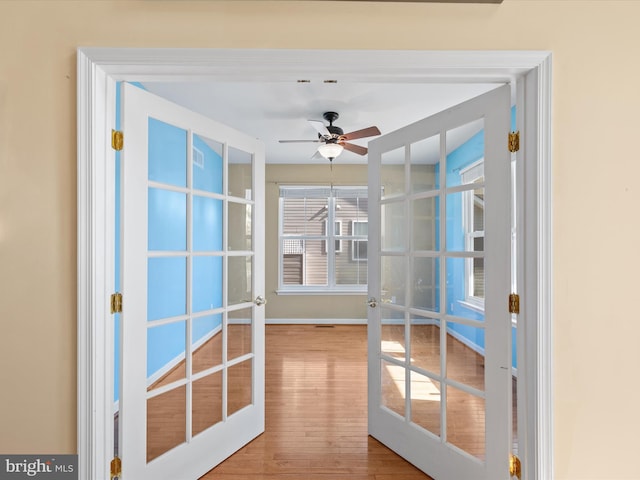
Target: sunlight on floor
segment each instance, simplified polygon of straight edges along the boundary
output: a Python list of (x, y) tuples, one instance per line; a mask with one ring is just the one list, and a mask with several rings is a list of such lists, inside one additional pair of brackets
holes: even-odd
[(395, 353), (400, 353), (404, 354), (405, 350), (403, 346), (397, 341), (393, 341), (383, 340), (381, 343), (381, 349), (382, 353), (390, 354)]

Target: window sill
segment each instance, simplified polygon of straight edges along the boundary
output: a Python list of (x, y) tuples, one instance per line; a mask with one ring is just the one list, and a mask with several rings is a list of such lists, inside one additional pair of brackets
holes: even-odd
[(323, 295), (327, 296), (340, 295), (358, 295), (367, 296), (367, 290), (332, 290), (322, 289), (324, 290), (316, 289), (306, 289), (304, 290), (276, 290), (276, 295), (305, 295), (316, 296)]
[(474, 302), (464, 301), (459, 301), (460, 305), (466, 308), (480, 313), (484, 313), (485, 309), (484, 310), (484, 305)]

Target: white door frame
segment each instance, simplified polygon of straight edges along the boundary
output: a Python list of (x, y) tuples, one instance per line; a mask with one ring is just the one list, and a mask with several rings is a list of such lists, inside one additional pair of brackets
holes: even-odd
[(519, 369), (519, 379), (525, 378), (526, 438), (520, 440), (520, 456), (523, 461), (525, 480), (553, 479), (552, 237), (551, 104), (551, 53), (534, 51), (433, 51), (201, 49), (142, 49), (89, 47), (78, 49), (78, 192), (77, 204), (78, 226), (78, 342), (77, 359), (79, 476), (88, 480), (102, 480), (107, 477), (113, 442), (113, 410), (111, 376), (113, 334), (109, 304), (113, 284), (114, 218), (114, 174), (110, 135), (115, 123), (115, 87), (117, 81), (238, 81), (242, 80), (271, 81), (305, 78), (313, 80), (342, 79), (354, 82), (381, 81), (392, 83), (492, 82), (517, 84), (518, 125), (522, 135), (518, 166), (522, 199), (518, 206), (524, 220), (518, 260), (525, 267), (520, 270), (521, 321), (525, 329), (526, 345), (521, 349), (526, 372)]

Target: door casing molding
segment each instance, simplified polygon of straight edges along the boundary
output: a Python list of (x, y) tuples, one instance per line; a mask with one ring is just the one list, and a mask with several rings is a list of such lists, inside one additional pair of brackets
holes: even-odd
[(520, 318), (526, 329), (521, 360), (525, 366), (526, 398), (526, 439), (520, 439), (520, 456), (523, 462), (525, 480), (553, 479), (553, 309), (552, 256), (551, 53), (539, 51), (416, 51), (343, 50), (179, 49), (101, 48), (78, 48), (77, 57), (78, 81), (77, 143), (78, 153), (77, 215), (78, 221), (77, 402), (79, 477), (89, 480), (104, 480), (109, 470), (113, 440), (113, 395), (111, 377), (113, 333), (109, 302), (114, 282), (114, 230), (113, 223), (115, 203), (113, 151), (110, 144), (111, 129), (115, 126), (115, 90), (117, 81), (273, 81), (304, 77), (312, 80), (330, 77), (352, 82), (423, 83), (511, 83), (516, 86), (516, 100), (519, 106), (518, 126), (523, 135), (518, 160), (518, 180), (521, 194), (520, 217), (527, 220), (520, 226), (521, 236), (519, 285), (523, 308)]

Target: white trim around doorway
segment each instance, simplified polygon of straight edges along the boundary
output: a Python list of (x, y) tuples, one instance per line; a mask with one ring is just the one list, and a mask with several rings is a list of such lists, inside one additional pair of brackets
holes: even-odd
[(232, 81), (236, 80), (273, 81), (295, 78), (325, 79), (327, 73), (351, 81), (418, 82), (517, 83), (518, 102), (524, 104), (524, 114), (518, 117), (518, 127), (523, 135), (520, 168), (524, 195), (521, 206), (526, 218), (521, 252), (524, 270), (520, 281), (526, 342), (524, 356), (526, 389), (526, 440), (520, 443), (519, 454), (523, 460), (525, 480), (553, 479), (553, 351), (552, 218), (551, 108), (551, 53), (535, 51), (417, 51), (340, 50), (180, 49), (97, 48), (78, 48), (77, 60), (78, 70), (78, 312), (78, 435), (79, 477), (88, 480), (102, 480), (108, 477), (113, 441), (113, 393), (111, 384), (113, 359), (112, 317), (109, 311), (109, 296), (114, 284), (113, 253), (114, 183), (113, 154), (109, 140), (114, 124), (115, 87), (117, 81)]

